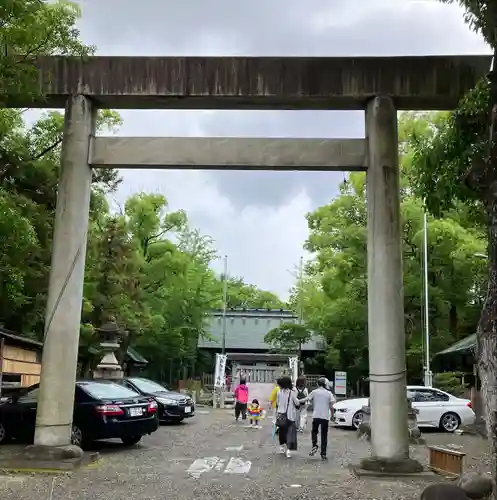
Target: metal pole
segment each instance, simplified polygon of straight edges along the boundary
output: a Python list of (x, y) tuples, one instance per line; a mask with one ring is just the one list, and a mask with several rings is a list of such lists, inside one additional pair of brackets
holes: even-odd
[(228, 258), (226, 254), (224, 258), (223, 294), (223, 304), (222, 327), (222, 354), (225, 354), (226, 346), (226, 322), (227, 300), (227, 292), (228, 278), (227, 274), (228, 270)]
[(429, 387), (432, 385), (430, 365), (430, 347), (429, 324), (429, 298), (428, 275), (428, 233), (427, 229), (428, 225), (426, 211), (424, 214), (424, 270), (425, 292), (425, 357), (425, 375), (424, 380), (425, 386)]
[(302, 288), (303, 284), (303, 257), (300, 257), (299, 278), (299, 286), (298, 284), (299, 290), (298, 289), (299, 295), (299, 325), (302, 325), (303, 321), (303, 292)]
[[(299, 325), (302, 326), (303, 322), (303, 258), (301, 255), (300, 259), (299, 272), (299, 279), (298, 288), (299, 298), (298, 296), (299, 304)], [(302, 344), (300, 341), (299, 346), (299, 356), (297, 360), (297, 376), (299, 375), (301, 363), (303, 364), (302, 359)], [(303, 375), (303, 369), (302, 372)]]

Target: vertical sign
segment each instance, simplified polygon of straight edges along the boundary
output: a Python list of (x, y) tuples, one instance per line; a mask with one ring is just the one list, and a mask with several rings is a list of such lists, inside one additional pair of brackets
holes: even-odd
[(334, 380), (334, 393), (337, 395), (346, 395), (347, 393), (346, 389), (347, 383), (347, 373), (344, 371), (335, 371)]
[(292, 379), (293, 383), (295, 383), (298, 376), (298, 357), (289, 357), (289, 361), (290, 375)]
[(227, 355), (220, 354), (216, 354), (216, 360), (214, 380), (214, 385), (217, 389), (225, 386), (225, 374)]

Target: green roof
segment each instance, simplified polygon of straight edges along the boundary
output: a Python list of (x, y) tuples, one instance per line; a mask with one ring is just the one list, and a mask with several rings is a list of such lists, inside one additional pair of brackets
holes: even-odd
[(40, 349), (43, 347), (43, 343), (38, 341), (34, 339), (23, 336), (17, 335), (10, 331), (0, 327), (0, 336), (15, 343), (20, 344), (24, 346), (32, 346)]
[(148, 364), (148, 361), (142, 356), (134, 349), (132, 347), (128, 347), (127, 354), (132, 361), (139, 364)]
[[(284, 323), (296, 323), (299, 319), (292, 311), (280, 309), (229, 309), (226, 313), (226, 349), (255, 350), (270, 350), (271, 346), (264, 342), (265, 335), (271, 330), (280, 326)], [(198, 348), (220, 349), (222, 345), (222, 339), (223, 315), (222, 311), (212, 311), (209, 316), (206, 327), (206, 337), (199, 338)], [(301, 347), (302, 349), (311, 351), (324, 349), (324, 344), (322, 340), (316, 338)]]
[(460, 354), (474, 350), (476, 346), (476, 334), (472, 334), (460, 340), (454, 344), (436, 354), (436, 356), (456, 353), (460, 353)]

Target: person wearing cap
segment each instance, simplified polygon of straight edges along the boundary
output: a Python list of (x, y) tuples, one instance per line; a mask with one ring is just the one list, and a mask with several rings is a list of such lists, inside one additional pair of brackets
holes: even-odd
[(336, 400), (334, 395), (327, 387), (327, 379), (323, 377), (318, 380), (318, 388), (312, 391), (306, 399), (300, 401), (300, 403), (307, 402), (312, 402), (313, 406), (312, 425), (311, 437), (312, 441), (312, 448), (309, 455), (314, 456), (319, 449), (318, 444), (318, 435), (320, 432), (320, 451), (322, 460), (327, 460), (327, 450), (328, 432), (331, 415), (331, 411)]

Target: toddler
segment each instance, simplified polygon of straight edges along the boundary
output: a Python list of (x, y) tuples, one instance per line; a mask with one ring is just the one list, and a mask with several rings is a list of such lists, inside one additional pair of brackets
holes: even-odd
[(259, 402), (257, 399), (253, 399), (252, 403), (248, 406), (249, 422), (251, 426), (258, 427), (259, 425), (259, 421), (261, 418), (263, 414), (263, 410), (262, 406), (260, 406)]

